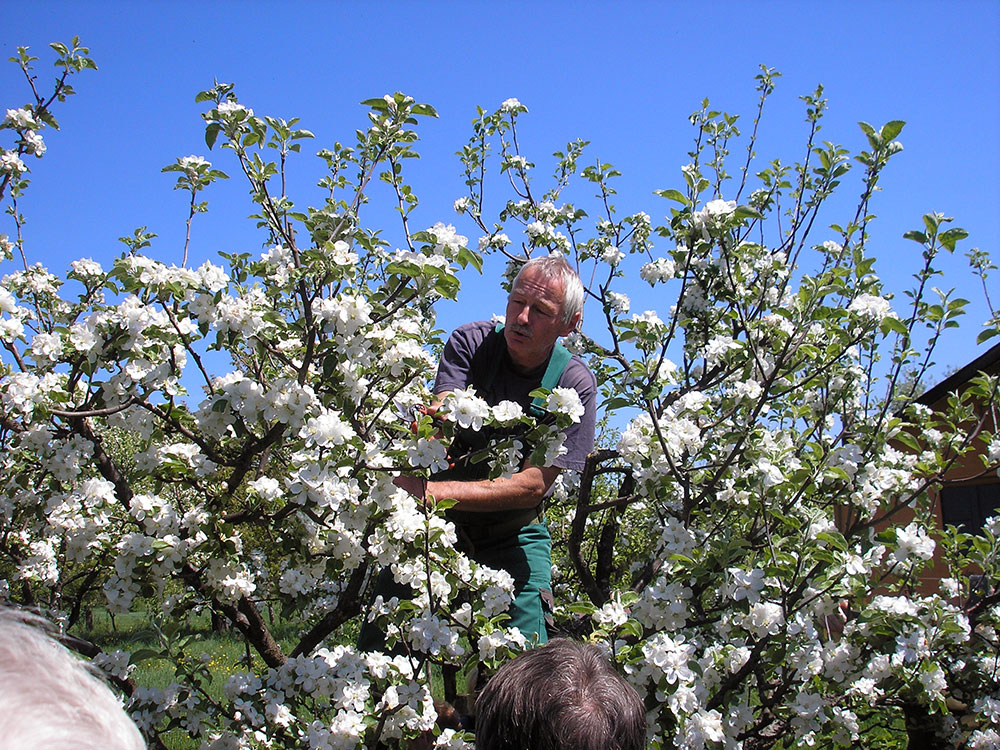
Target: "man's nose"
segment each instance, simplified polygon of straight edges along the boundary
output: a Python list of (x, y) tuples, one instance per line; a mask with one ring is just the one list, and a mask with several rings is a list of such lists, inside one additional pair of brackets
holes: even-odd
[(517, 322), (523, 325), (527, 325), (529, 321), (529, 307), (526, 305), (519, 310), (517, 317)]

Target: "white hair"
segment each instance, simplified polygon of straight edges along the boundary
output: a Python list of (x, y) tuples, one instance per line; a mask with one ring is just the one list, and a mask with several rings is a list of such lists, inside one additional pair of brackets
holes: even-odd
[(533, 273), (544, 279), (555, 279), (561, 282), (563, 287), (562, 314), (563, 323), (569, 324), (578, 316), (582, 317), (584, 301), (584, 289), (577, 273), (570, 265), (564, 256), (557, 254), (548, 255), (530, 259), (521, 266), (512, 284), (511, 289), (515, 289), (519, 281), (526, 272)]
[(42, 618), (9, 607), (0, 607), (0, 750), (22, 750), (40, 748), (47, 750), (145, 750), (146, 745), (138, 729), (124, 710), (121, 703), (88, 663), (76, 656), (44, 631), (50, 627)]

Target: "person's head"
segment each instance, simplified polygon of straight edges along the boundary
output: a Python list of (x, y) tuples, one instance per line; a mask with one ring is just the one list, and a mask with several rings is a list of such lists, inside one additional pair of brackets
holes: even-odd
[(25, 748), (43, 748), (56, 750), (145, 750), (145, 743), (139, 731), (109, 688), (85, 663), (44, 632), (45, 620), (10, 608), (0, 607), (0, 750), (21, 750)]
[(513, 282), (506, 309), (505, 339), (512, 359), (516, 365), (524, 369), (533, 369), (546, 361), (559, 337), (567, 335), (577, 327), (581, 318), (584, 292), (578, 276), (562, 256), (550, 256), (532, 259), (523, 265)]
[(502, 667), (487, 684), (477, 701), (476, 746), (479, 750), (640, 750), (645, 746), (645, 719), (643, 705), (637, 693), (614, 668), (602, 651), (595, 645), (557, 638), (544, 646), (524, 653)]

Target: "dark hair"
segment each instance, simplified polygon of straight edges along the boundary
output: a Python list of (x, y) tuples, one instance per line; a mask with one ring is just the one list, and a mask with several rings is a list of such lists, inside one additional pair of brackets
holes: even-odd
[(645, 745), (645, 719), (643, 705), (634, 688), (625, 681), (597, 646), (565, 639), (557, 639), (544, 646), (524, 653), (502, 667), (488, 683), (477, 701), (476, 734), (476, 750), (641, 750)]

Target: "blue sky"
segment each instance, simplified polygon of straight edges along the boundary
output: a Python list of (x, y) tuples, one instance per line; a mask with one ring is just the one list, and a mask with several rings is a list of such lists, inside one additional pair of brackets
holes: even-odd
[[(196, 94), (217, 80), (235, 83), (239, 100), (260, 114), (297, 118), (316, 135), (293, 165), (292, 198), (301, 206), (320, 203), (321, 162), (311, 154), (337, 140), (348, 143), (367, 120), (360, 100), (399, 90), (434, 106), (441, 117), (419, 125), (421, 159), (409, 176), (421, 203), (412, 224), (453, 223), (475, 243), (476, 229), (451, 209), (464, 190), (456, 151), (467, 141), (477, 105), (490, 109), (515, 96), (531, 110), (520, 125), (521, 146), (538, 166), (539, 181), (551, 170), (550, 154), (578, 136), (592, 142), (586, 153), (620, 169), (617, 204), (623, 215), (646, 210), (657, 223), (670, 209), (653, 191), (681, 185), (679, 168), (687, 162), (693, 134), (686, 117), (707, 97), (719, 108), (740, 115), (748, 131), (756, 100), (753, 78), (762, 62), (783, 72), (764, 118), (758, 155), (790, 162), (800, 157), (806, 129), (800, 97), (822, 82), (830, 107), (821, 137), (857, 150), (865, 144), (856, 122), (908, 121), (900, 139), (905, 147), (882, 180), (871, 231), (878, 272), (898, 293), (919, 260), (919, 247), (900, 237), (930, 211), (944, 212), (971, 233), (936, 283), (974, 301), (960, 331), (951, 333), (938, 359), (938, 371), (970, 361), (987, 347), (974, 344), (986, 308), (962, 252), (974, 246), (989, 250), (1000, 262), (1000, 2), (991, 2), (679, 3), (185, 2), (35, 2), (0, 30), (0, 53), (5, 61), (23, 44), (37, 54), (41, 85), (51, 77), (47, 43), (78, 35), (100, 67), (75, 79), (76, 95), (55, 111), (63, 130), (46, 134), (47, 155), (31, 162), (33, 184), (20, 205), (30, 221), (24, 232), (28, 257), (60, 273), (74, 257), (91, 257), (106, 264), (123, 249), (116, 239), (143, 224), (159, 235), (150, 253), (166, 262), (181, 262), (186, 202), (162, 167), (187, 154), (204, 155), (235, 178), (209, 190), (210, 213), (194, 220), (192, 262), (234, 251), (260, 252), (261, 237), (246, 218), (252, 207), (227, 152), (207, 152)], [(469, 282), (460, 304), (441, 307), (441, 327), (503, 311), (493, 275)], [(1, 64), (2, 107), (22, 106), (29, 97), (16, 65)], [(378, 192), (367, 221), (396, 243), (399, 234)], [(0, 216), (0, 232), (13, 233), (9, 217)], [(992, 278), (994, 303), (1000, 295), (1000, 274)], [(849, 182), (844, 198), (857, 196), (857, 183)], [(585, 191), (567, 197), (584, 203)]]

